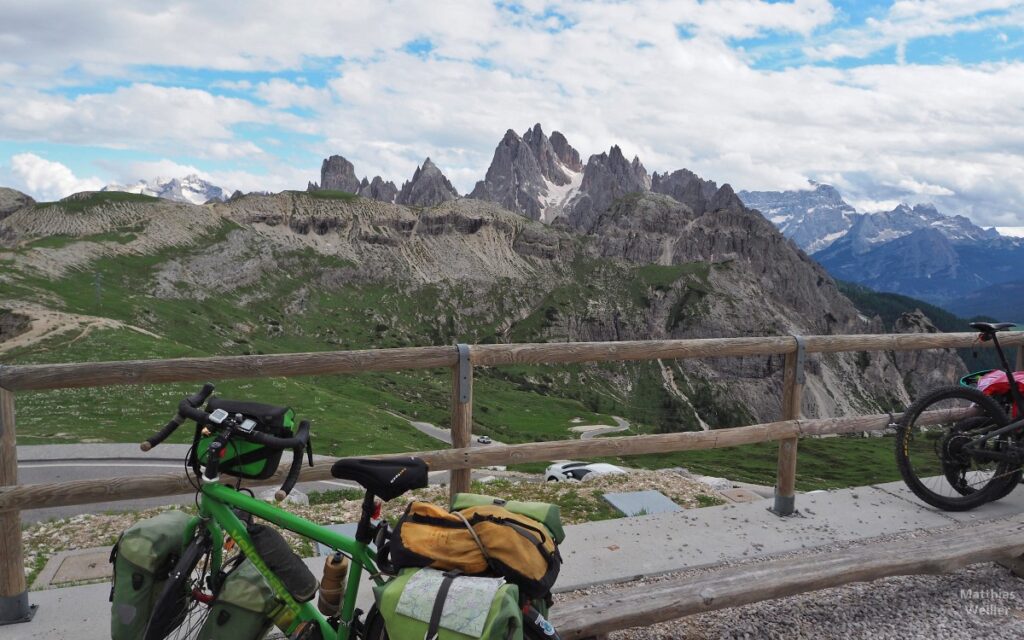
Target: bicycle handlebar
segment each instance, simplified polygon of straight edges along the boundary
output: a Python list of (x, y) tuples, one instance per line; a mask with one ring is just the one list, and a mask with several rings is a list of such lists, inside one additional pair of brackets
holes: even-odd
[[(209, 446), (204, 475), (209, 481), (215, 479), (219, 471), (221, 451), (232, 435), (239, 435), (249, 441), (279, 450), (293, 449), (293, 462), (283, 485), (275, 494), (275, 500), (280, 501), (285, 499), (297, 483), (301, 468), (303, 453), (308, 452), (310, 466), (312, 466), (312, 451), (309, 438), (310, 423), (302, 420), (294, 436), (284, 438), (261, 432), (237, 433), (230, 427), (224, 428)], [(166, 425), (139, 446), (142, 451), (147, 452), (170, 436), (186, 419), (190, 419), (201, 425), (213, 425), (210, 414), (199, 408), (209, 397), (215, 389), (213, 384), (207, 383), (197, 392), (181, 400), (176, 414)]]
[[(199, 406), (210, 396), (215, 388), (213, 384), (208, 382), (196, 393), (182, 400), (179, 404), (178, 411), (170, 421), (155, 434), (139, 445), (142, 452), (147, 452), (164, 441), (168, 437), (188, 418), (197, 419), (192, 413)], [(208, 419), (208, 415), (203, 412), (197, 412), (197, 416), (202, 415), (198, 420)]]
[(283, 485), (275, 494), (275, 500), (279, 502), (283, 501), (292, 490), (297, 482), (301, 471), (303, 454), (306, 449), (309, 445), (309, 431), (310, 425), (308, 421), (302, 421), (299, 426), (298, 430), (294, 439), (300, 440), (302, 444), (293, 448), (293, 460), (288, 474)]

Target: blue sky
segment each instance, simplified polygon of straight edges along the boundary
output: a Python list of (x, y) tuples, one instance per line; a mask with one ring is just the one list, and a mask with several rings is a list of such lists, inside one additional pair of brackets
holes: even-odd
[(0, 182), (47, 199), (108, 183), (195, 172), (229, 189), (264, 190), (306, 187), (326, 155), (340, 153), (354, 162), (358, 175), (381, 175), (400, 184), (429, 155), (464, 194), (482, 177), (504, 129), (524, 130), (535, 122), (563, 132), (585, 158), (618, 143), (653, 171), (688, 169), (739, 189), (800, 188), (812, 180), (834, 183), (859, 209), (875, 210), (903, 202), (934, 202), (946, 212), (967, 214), (981, 224), (1024, 225), (1024, 1), (946, 0), (885, 2), (640, 0), (626, 3), (567, 1), (307, 2), (298, 10), (288, 3), (258, 0), (245, 4), (175, 0), (127, 5), (113, 0), (39, 1), (6, 7), (0, 29)]

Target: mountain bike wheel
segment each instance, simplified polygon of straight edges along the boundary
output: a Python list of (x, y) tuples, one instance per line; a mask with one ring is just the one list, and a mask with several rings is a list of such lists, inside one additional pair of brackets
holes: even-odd
[[(896, 456), (899, 469), (905, 482), (914, 494), (929, 505), (948, 511), (968, 510), (1004, 495), (1010, 482), (1021, 471), (1002, 461), (981, 460), (965, 451), (964, 446), (982, 435), (1008, 423), (1008, 418), (995, 401), (975, 389), (957, 386), (933, 390), (911, 405), (904, 414), (897, 427)], [(988, 441), (984, 448), (989, 451), (1000, 451), (1012, 445), (1009, 435)]]
[[(1016, 471), (1012, 472), (1005, 478), (1002, 488), (994, 492), (993, 496), (989, 501), (997, 501), (1005, 497), (1014, 490), (1021, 481), (1022, 477), (1022, 470), (1019, 466)], [(983, 428), (987, 419), (986, 417), (967, 418), (962, 423), (965, 431), (971, 431)]]
[(195, 637), (204, 623), (209, 612), (209, 607), (194, 596), (197, 591), (202, 591), (205, 584), (207, 562), (197, 571), (201, 559), (209, 555), (212, 545), (206, 536), (197, 536), (190, 543), (175, 566), (156, 601), (144, 635), (144, 640), (162, 640), (169, 638), (176, 640)]

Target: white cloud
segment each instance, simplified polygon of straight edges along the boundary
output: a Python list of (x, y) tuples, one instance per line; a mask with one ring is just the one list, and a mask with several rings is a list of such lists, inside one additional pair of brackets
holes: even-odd
[(266, 102), (271, 107), (277, 109), (286, 109), (292, 107), (301, 107), (315, 109), (323, 107), (331, 101), (331, 93), (327, 90), (299, 84), (276, 78), (266, 82), (260, 83), (256, 88), (256, 95)]
[(10, 172), (20, 184), (28, 194), (42, 201), (56, 200), (81, 191), (98, 190), (105, 184), (97, 178), (79, 178), (66, 166), (58, 162), (50, 161), (31, 153), (21, 153), (10, 158)]
[(860, 212), (872, 213), (877, 212), (884, 212), (891, 211), (904, 201), (898, 199), (882, 200), (862, 199), (845, 197), (843, 199)]
[[(789, 2), (646, 0), (624, 3), (558, 0), (523, 2), (529, 16), (517, 16), (485, 2), (305, 3), (253, 2), (240, 14), (224, 3), (189, 1), (134, 5), (97, 0), (69, 3), (42, 0), (6, 8), (0, 42), (0, 139), (108, 146), (217, 167), (221, 186), (249, 190), (300, 188), (318, 177), (319, 158), (337, 152), (353, 161), (360, 176), (381, 175), (400, 184), (429, 155), (464, 194), (483, 176), (498, 140), (509, 126), (521, 132), (539, 120), (547, 131), (560, 129), (585, 157), (618, 143), (653, 172), (688, 167), (705, 177), (749, 189), (795, 188), (812, 178), (833, 183), (855, 202), (933, 199), (944, 210), (972, 215), (980, 223), (1024, 221), (1024, 179), (1019, 150), (1024, 147), (1024, 63), (1014, 62), (961, 65), (877, 65), (852, 69), (806, 66), (766, 72), (751, 67), (749, 54), (730, 47), (729, 40), (775, 32), (805, 36), (810, 53), (823, 59), (865, 54), (915, 38), (1024, 22), (1021, 2), (897, 2), (888, 13), (862, 27), (826, 31), (837, 22), (835, 9), (823, 0)], [(115, 90), (76, 91), (68, 98), (50, 88), (73, 83), (88, 88), (100, 73), (128, 82)], [(209, 69), (294, 70), (283, 78), (220, 77)], [(210, 81), (205, 88), (168, 87), (192, 69)], [(425, 58), (401, 51), (404, 44), (417, 39), (431, 40), (435, 50)], [(681, 23), (695, 36), (680, 39), (675, 28)], [(219, 97), (218, 90), (237, 92), (245, 97)], [(315, 81), (295, 78), (315, 69)]]
[(896, 46), (898, 51), (905, 51), (906, 43), (922, 37), (947, 36), (1004, 27), (1019, 27), (1024, 19), (1024, 4), (1018, 0), (897, 0), (883, 18), (868, 18), (864, 25), (836, 30), (822, 37), (823, 42), (812, 43), (804, 49), (812, 59), (833, 60), (843, 57), (864, 57), (891, 46)]

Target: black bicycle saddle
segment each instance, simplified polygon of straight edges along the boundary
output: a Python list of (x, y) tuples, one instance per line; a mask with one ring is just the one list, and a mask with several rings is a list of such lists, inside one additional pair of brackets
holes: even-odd
[(412, 489), (427, 487), (428, 481), (428, 465), (421, 459), (411, 456), (375, 459), (348, 458), (336, 461), (331, 468), (331, 473), (335, 478), (351, 480), (360, 484), (374, 495), (385, 501), (390, 500)]
[(999, 331), (1004, 331), (1016, 326), (1016, 324), (1007, 322), (999, 323), (976, 322), (970, 324), (971, 327), (983, 333), (989, 334), (993, 334)]

